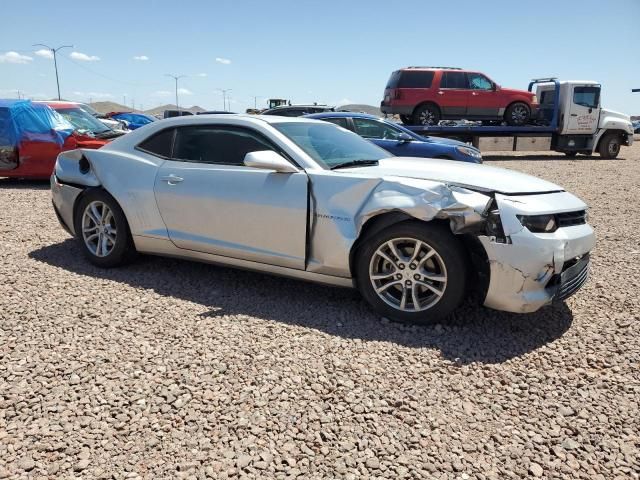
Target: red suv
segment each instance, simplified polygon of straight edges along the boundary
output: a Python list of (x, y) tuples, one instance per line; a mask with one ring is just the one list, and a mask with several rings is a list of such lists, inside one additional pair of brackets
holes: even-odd
[(447, 67), (408, 67), (393, 72), (385, 88), (384, 99), (381, 103), (381, 111), (386, 114), (399, 114), (403, 123), (418, 125), (437, 125), (441, 119), (461, 119), (491, 121), (506, 121), (508, 125), (519, 126), (525, 124), (536, 115), (537, 99), (533, 93), (521, 90), (502, 88), (482, 73)]

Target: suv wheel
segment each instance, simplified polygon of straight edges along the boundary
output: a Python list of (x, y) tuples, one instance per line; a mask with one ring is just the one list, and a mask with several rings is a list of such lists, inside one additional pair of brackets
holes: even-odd
[(467, 274), (466, 252), (459, 241), (447, 228), (440, 225), (411, 221), (394, 225), (378, 233), (365, 241), (359, 249), (356, 259), (356, 275), (358, 287), (366, 301), (381, 315), (398, 321), (425, 324), (434, 322), (450, 314), (461, 302), (465, 293)]
[(529, 121), (530, 117), (530, 110), (529, 106), (524, 103), (520, 102), (516, 102), (511, 105), (506, 109), (505, 114), (505, 120), (509, 126), (520, 126), (525, 125)]
[(412, 120), (415, 125), (437, 125), (439, 122), (441, 117), (440, 112), (437, 106), (433, 104), (426, 104), (418, 107), (415, 111), (413, 115)]

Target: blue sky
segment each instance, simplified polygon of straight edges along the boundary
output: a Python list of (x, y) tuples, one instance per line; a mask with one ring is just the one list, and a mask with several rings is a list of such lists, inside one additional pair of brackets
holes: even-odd
[(39, 42), (54, 46), (73, 43), (74, 48), (60, 51), (58, 64), (63, 98), (82, 100), (111, 100), (148, 108), (173, 101), (173, 80), (163, 75), (169, 73), (189, 76), (181, 80), (180, 106), (200, 105), (210, 109), (222, 109), (222, 89), (231, 89), (231, 110), (240, 111), (253, 104), (255, 95), (261, 107), (269, 97), (279, 97), (301, 102), (378, 104), (390, 71), (406, 65), (446, 65), (481, 70), (503, 86), (525, 88), (530, 78), (538, 76), (596, 80), (603, 84), (603, 105), (630, 114), (640, 115), (640, 93), (631, 94), (631, 88), (640, 88), (640, 0), (577, 0), (532, 2), (459, 0), (446, 2), (358, 0), (283, 1), (143, 1), (65, 2), (4, 0), (2, 4), (2, 28), (0, 32), (0, 98), (16, 97), (16, 89), (31, 97), (53, 98), (56, 94), (53, 62), (31, 45)]

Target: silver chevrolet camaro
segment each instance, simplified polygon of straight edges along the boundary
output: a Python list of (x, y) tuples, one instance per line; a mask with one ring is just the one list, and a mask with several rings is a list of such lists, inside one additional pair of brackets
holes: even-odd
[(588, 276), (589, 254), (595, 243), (594, 231), (587, 223), (586, 204), (553, 183), (513, 171), (456, 161), (395, 157), (347, 130), (322, 121), (271, 116), (205, 115), (157, 121), (118, 139), (98, 150), (77, 150), (61, 153), (51, 180), (54, 207), (61, 224), (75, 237), (89, 261), (101, 267), (114, 267), (131, 260), (136, 252), (184, 258), (278, 274), (332, 285), (357, 287), (370, 305), (383, 316), (402, 321), (425, 323), (445, 317), (471, 294), (487, 307), (513, 312), (532, 312), (556, 300), (566, 299), (583, 285)]

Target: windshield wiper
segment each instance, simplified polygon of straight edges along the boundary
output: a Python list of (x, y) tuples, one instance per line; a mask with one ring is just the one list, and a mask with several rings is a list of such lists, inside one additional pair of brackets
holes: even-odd
[(330, 168), (332, 170), (343, 168), (353, 167), (358, 166), (369, 166), (378, 165), (378, 160), (354, 160), (335, 165)]

